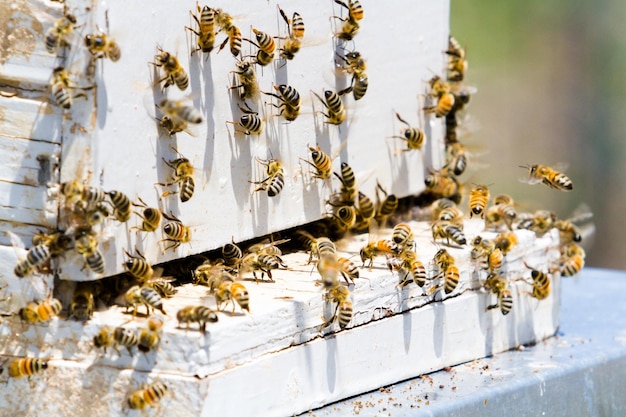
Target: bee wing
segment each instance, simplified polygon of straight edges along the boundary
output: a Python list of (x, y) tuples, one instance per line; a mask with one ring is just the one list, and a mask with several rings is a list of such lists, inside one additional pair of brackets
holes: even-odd
[(532, 185), (541, 183), (543, 180), (543, 178), (531, 176), (527, 174), (519, 177), (518, 180), (523, 183), (532, 184)]
[[(21, 252), (25, 251), (25, 246), (23, 242), (20, 237), (11, 231), (7, 230), (6, 233), (10, 241), (18, 256), (23, 256), (26, 254)], [(17, 250), (20, 249), (22, 250)]]

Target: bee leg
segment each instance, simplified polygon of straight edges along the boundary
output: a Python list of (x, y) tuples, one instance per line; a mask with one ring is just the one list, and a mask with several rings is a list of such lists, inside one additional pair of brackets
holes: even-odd
[(200, 327), (199, 328), (202, 333), (205, 334), (206, 334), (206, 322), (202, 321), (199, 323)]
[(488, 311), (493, 309), (497, 309), (499, 306), (499, 305), (497, 302), (496, 304), (490, 305), (486, 307), (485, 311)]

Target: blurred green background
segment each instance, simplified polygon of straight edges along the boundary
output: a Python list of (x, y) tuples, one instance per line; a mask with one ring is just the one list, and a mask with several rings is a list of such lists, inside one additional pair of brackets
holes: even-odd
[[(623, 0), (577, 1), (493, 1), (464, 0), (451, 2), (451, 34), (466, 48), (469, 65), (466, 82), (478, 88), (468, 109), (471, 119), (465, 123), (474, 131), (463, 141), (476, 155), (472, 161), (474, 169), (464, 176), (464, 181), (491, 184), (491, 194), (508, 193), (528, 211), (544, 208), (554, 210), (560, 218), (568, 218), (582, 202), (594, 213), (595, 235), (583, 243), (587, 251), (586, 266), (626, 269), (626, 19), (626, 9)], [(559, 192), (542, 185), (529, 186), (518, 181), (526, 172), (517, 166), (537, 163), (549, 165), (568, 164), (564, 171), (574, 182), (573, 192)]]

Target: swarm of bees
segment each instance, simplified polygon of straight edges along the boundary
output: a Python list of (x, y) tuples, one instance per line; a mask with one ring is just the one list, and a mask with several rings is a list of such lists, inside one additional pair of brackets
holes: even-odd
[[(354, 300), (363, 269), (371, 271), (379, 262), (398, 276), (398, 287), (403, 291), (415, 283), (427, 296), (441, 291), (446, 295), (461, 293), (464, 278), (452, 250), (470, 245), (482, 289), (496, 298), (496, 303), (486, 306), (485, 311), (499, 309), (503, 316), (513, 311), (512, 282), (523, 281), (529, 286), (527, 294), (539, 301), (549, 298), (555, 273), (567, 277), (577, 274), (584, 267), (585, 253), (579, 244), (583, 236), (574, 221), (561, 219), (549, 210), (521, 214), (510, 195), (497, 195), (492, 203), (488, 185), (476, 184), (469, 192), (468, 213), (484, 222), (484, 232), (496, 234), (492, 237), (465, 235), (464, 223), (467, 218), (459, 207), (465, 191), (460, 178), (470, 161), (457, 129), (474, 89), (463, 84), (467, 69), (466, 52), (456, 40), (450, 36), (445, 79), (435, 74), (428, 82), (428, 94), (431, 104), (420, 110), (445, 120), (446, 164), (442, 169), (430, 172), (425, 179), (427, 194), (435, 201), (429, 206), (432, 240), (439, 248), (431, 260), (423, 257), (410, 223), (398, 221), (399, 199), (378, 182), (374, 200), (360, 190), (351, 165), (342, 161), (340, 172), (333, 171), (333, 159), (318, 145), (308, 147), (310, 159), (300, 158), (312, 168), (311, 177), (339, 185), (327, 199), (328, 217), (321, 222), (323, 230), (298, 229), (291, 238), (302, 243), (319, 275), (323, 299), (332, 312), (324, 319), (319, 331), (331, 329), (335, 322), (341, 331), (349, 327), (355, 314)], [(88, 179), (65, 181), (58, 186), (60, 228), (34, 235), (31, 247), (13, 268), (17, 278), (52, 273), (67, 253), (78, 253), (86, 271), (102, 277), (108, 269), (100, 249), (108, 222), (126, 223), (135, 215), (140, 225), (131, 227), (139, 233), (161, 233), (164, 252), (192, 242), (192, 228), (174, 214), (149, 205), (140, 197), (89, 185)], [(274, 91), (260, 92), (254, 65), (269, 66), (277, 57), (286, 62), (294, 59), (302, 47), (305, 30), (303, 17), (296, 11), (290, 17), (278, 6), (278, 13), (287, 26), (285, 36), (274, 36), (253, 27), (255, 40), (245, 38), (229, 13), (198, 4), (190, 14), (197, 27), (185, 27), (198, 41), (191, 53), (211, 54), (218, 34), (226, 34), (217, 52), (228, 46), (236, 61), (231, 88), (237, 95), (241, 118), (226, 123), (235, 125), (235, 132), (248, 136), (261, 134), (266, 124), (255, 105), (261, 93), (278, 101), (270, 104), (286, 122), (294, 122), (300, 114), (301, 98), (295, 87), (287, 84), (273, 85)], [(104, 327), (92, 338), (93, 346), (106, 352), (110, 347), (120, 355), (120, 346), (133, 356), (135, 345), (140, 353), (158, 352), (167, 315), (163, 301), (176, 294), (176, 278), (168, 279), (137, 249), (124, 248), (126, 280), (116, 284), (113, 292), (105, 288), (102, 280), (77, 284), (66, 316), (81, 322), (91, 320), (99, 302), (121, 297), (129, 315), (147, 317), (145, 328)], [(221, 314), (246, 315), (252, 311), (246, 279), (262, 285), (275, 281), (272, 271), (289, 269), (278, 246), (292, 239), (269, 239), (242, 249), (233, 241), (187, 270), (194, 285), (206, 286), (215, 306), (189, 305), (176, 311), (177, 326), (185, 331), (195, 327), (204, 335)], [(364, 99), (369, 85), (365, 58), (356, 49), (337, 54), (340, 70), (350, 79), (348, 87), (338, 91), (324, 90), (321, 95), (312, 91), (326, 109), (321, 112), (327, 124), (340, 126), (348, 118), (344, 98), (351, 93), (354, 101)], [(541, 270), (526, 264), (527, 276), (508, 276), (507, 256), (518, 244), (517, 230), (528, 230), (540, 237), (556, 229), (561, 239), (559, 265)], [(191, 161), (172, 148), (178, 157), (161, 160), (169, 173), (168, 180), (155, 184), (166, 188), (161, 197), (176, 195), (181, 204), (190, 201), (195, 191), (195, 169)], [(162, 114), (158, 125), (172, 136), (204, 121), (202, 112), (185, 101), (163, 98), (154, 103)], [(177, 56), (159, 46), (151, 64), (161, 74), (155, 84), (185, 90), (190, 86), (189, 75)], [(279, 196), (288, 179), (284, 165), (278, 158), (255, 158), (263, 170), (259, 180), (250, 180), (254, 193), (262, 191), (269, 197)], [(45, 299), (28, 301), (17, 316), (28, 325), (42, 325), (63, 315), (63, 302), (51, 296)], [(90, 89), (75, 84), (69, 71), (61, 65), (53, 70), (49, 89), (56, 105), (69, 112), (74, 99), (85, 94), (71, 94), (70, 89)], [(334, 16), (342, 27), (334, 34), (338, 40), (353, 42), (359, 31), (364, 12), (359, 0), (335, 1), (348, 16)], [(65, 14), (46, 32), (45, 47), (51, 54), (69, 46), (78, 21), (73, 14)], [(546, 165), (526, 165), (528, 184), (542, 183), (555, 190), (572, 191), (572, 182), (563, 172)], [(122, 58), (120, 45), (111, 37), (101, 32), (84, 35), (84, 46), (94, 59), (107, 59), (115, 63)], [(169, 391), (164, 383), (156, 381), (131, 393), (127, 400), (127, 407), (140, 410), (156, 405)], [(358, 250), (361, 266), (339, 252), (333, 240), (350, 232), (368, 232), (368, 242)], [(395, 112), (395, 118), (403, 125), (400, 136), (392, 136), (407, 143), (404, 152), (422, 149), (427, 142), (426, 133)], [(9, 363), (9, 377), (35, 376), (49, 366), (44, 359), (24, 358)], [(243, 40), (257, 48), (253, 56), (241, 56)], [(393, 222), (390, 238), (377, 238), (377, 232)], [(10, 238), (17, 247), (19, 238), (14, 235)]]

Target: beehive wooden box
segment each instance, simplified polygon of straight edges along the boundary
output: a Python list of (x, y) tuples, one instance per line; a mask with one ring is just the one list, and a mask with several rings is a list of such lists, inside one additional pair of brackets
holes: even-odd
[[(290, 17), (296, 10), (307, 23), (303, 48), (292, 61), (279, 60), (256, 71), (261, 91), (272, 92), (272, 85), (291, 84), (299, 90), (303, 100), (300, 118), (286, 124), (265, 95), (254, 105), (267, 125), (260, 136), (236, 134), (230, 122), (241, 116), (233, 86), (236, 61), (228, 51), (189, 55), (197, 40), (183, 26), (196, 27), (188, 11), (196, 11), (195, 2), (158, 2), (102, 3), (74, 0), (61, 3), (34, 0), (13, 3), (9, 14), (0, 17), (0, 28), (7, 34), (8, 46), (2, 49), (0, 142), (4, 148), (0, 187), (0, 231), (12, 230), (27, 246), (36, 230), (57, 228), (59, 182), (75, 180), (124, 193), (179, 217), (192, 231), (192, 239), (175, 250), (163, 251), (162, 233), (136, 234), (137, 217), (124, 224), (111, 221), (103, 228), (99, 247), (106, 261), (106, 272), (100, 276), (82, 268), (84, 259), (73, 251), (58, 260), (58, 278), (68, 281), (91, 280), (123, 272), (124, 251), (141, 250), (152, 264), (180, 258), (324, 218), (331, 186), (310, 176), (310, 146), (318, 145), (334, 159), (335, 170), (345, 161), (355, 169), (360, 189), (372, 197), (377, 183), (399, 197), (420, 193), (427, 171), (443, 165), (443, 121), (422, 115), (420, 98), (432, 73), (443, 73), (448, 35), (448, 2), (362, 1), (366, 15), (355, 41), (341, 43), (333, 36), (347, 12), (336, 3), (281, 1), (280, 6)], [(0, 327), (2, 355), (48, 358), (51, 369), (31, 381), (12, 379), (0, 399), (0, 409), (31, 414), (51, 412), (57, 415), (122, 415), (127, 395), (146, 381), (165, 380), (171, 391), (152, 415), (290, 415), (391, 382), (548, 337), (558, 326), (558, 280), (554, 281), (554, 296), (539, 303), (524, 296), (529, 285), (521, 280), (514, 284), (515, 308), (509, 317), (484, 310), (494, 297), (477, 290), (483, 277), (467, 259), (468, 251), (455, 251), (462, 273), (460, 290), (441, 304), (441, 292), (397, 287), (397, 278), (381, 263), (354, 287), (355, 314), (349, 329), (322, 337), (318, 329), (329, 309), (303, 254), (287, 255), (289, 270), (276, 272), (276, 283), (248, 284), (252, 301), (251, 314), (222, 315), (206, 335), (177, 329), (175, 320), (167, 319), (159, 352), (134, 355), (96, 352), (91, 340), (103, 325), (119, 325), (129, 320), (119, 307), (99, 312), (86, 324), (56, 318), (46, 326), (28, 326), (13, 316), (29, 299), (48, 296), (53, 284), (51, 275), (16, 280), (12, 269), (24, 253), (0, 233), (4, 298), (0, 306), (7, 316)], [(151, 64), (158, 46), (177, 55), (190, 77), (190, 88), (183, 92), (169, 87), (167, 97), (187, 100), (202, 112), (204, 120), (191, 135), (182, 132), (171, 138), (157, 128), (155, 108), (163, 93), (153, 83), (159, 74)], [(337, 69), (337, 54), (357, 50), (368, 60), (369, 89), (362, 101), (344, 97), (348, 120), (340, 126), (325, 123), (322, 103), (311, 93), (344, 89), (351, 77)], [(219, 2), (209, 5), (232, 13), (246, 38), (253, 38), (252, 27), (280, 36), (288, 31), (275, 2)], [(555, 260), (557, 237), (551, 233), (538, 240), (521, 231), (519, 249), (508, 257), (508, 274), (528, 275), (521, 258), (540, 268)], [(161, 198), (164, 188), (154, 183), (169, 181), (171, 172), (162, 159), (173, 160), (179, 152), (194, 164), (196, 189), (191, 200), (182, 204), (176, 194)], [(99, 60), (94, 77), (83, 76), (90, 58), (82, 44), (83, 35), (104, 29), (121, 44), (122, 58), (117, 62)], [(81, 22), (65, 58), (49, 54), (43, 45), (46, 32), (63, 13), (66, 6)], [(48, 85), (52, 68), (64, 64), (75, 78), (81, 97), (75, 97), (71, 111), (61, 111), (50, 97)], [(278, 158), (286, 169), (284, 189), (276, 199), (252, 190), (264, 174), (256, 159)], [(403, 152), (406, 143), (388, 137), (401, 134), (395, 111), (428, 134), (427, 144), (421, 151)], [(165, 306), (169, 316), (186, 304), (214, 302), (204, 288), (185, 286)], [(419, 255), (429, 260), (435, 251), (426, 225), (416, 224)], [(353, 257), (366, 241), (366, 235), (342, 244), (342, 250)], [(470, 237), (479, 232), (479, 221), (470, 226)], [(138, 328), (145, 324), (141, 317), (128, 326)], [(244, 42), (244, 55), (256, 50)]]

